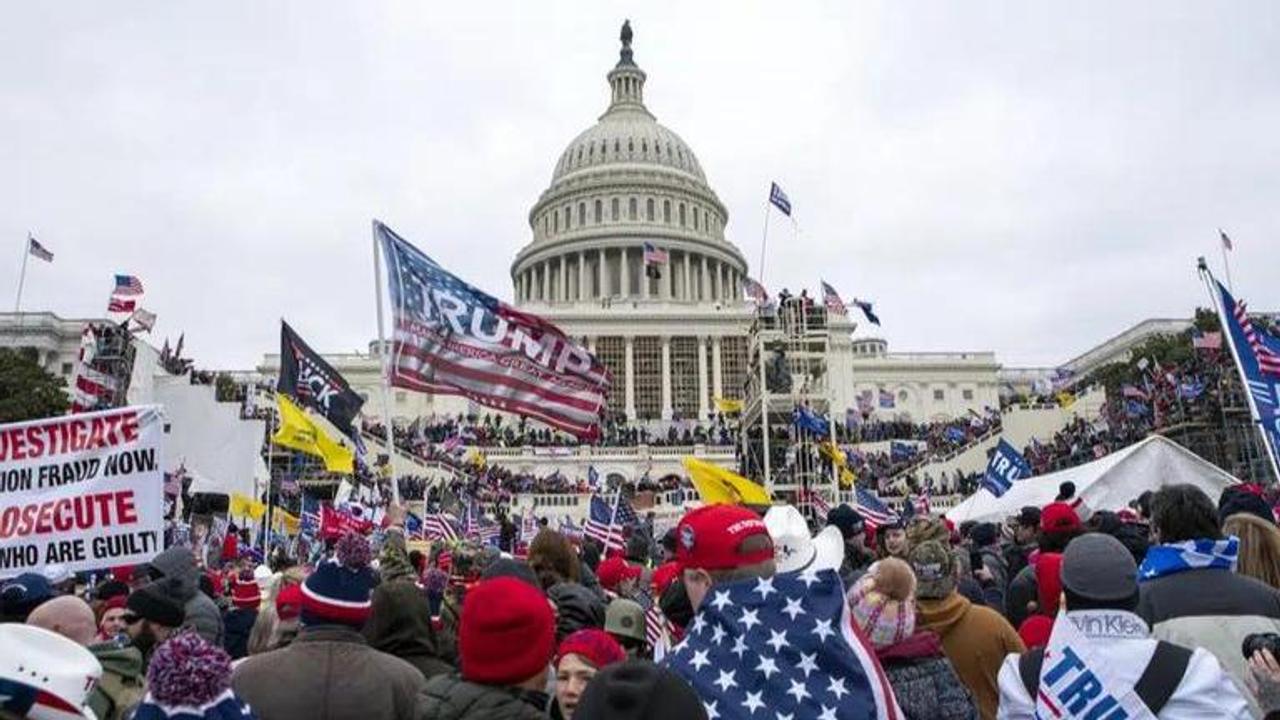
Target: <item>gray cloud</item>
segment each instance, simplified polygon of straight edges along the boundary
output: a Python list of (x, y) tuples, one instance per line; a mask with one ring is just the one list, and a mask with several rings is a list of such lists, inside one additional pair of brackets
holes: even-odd
[(728, 235), (756, 265), (767, 184), (778, 179), (794, 200), (800, 235), (780, 220), (771, 224), (765, 285), (814, 288), (820, 274), (844, 293), (875, 299), (892, 347), (903, 350), (994, 349), (1007, 364), (1058, 363), (1144, 317), (1184, 315), (1206, 298), (1192, 271), (1196, 254), (1218, 261), (1215, 228), (1223, 224), (1237, 241), (1234, 282), (1255, 307), (1280, 307), (1274, 280), (1280, 265), (1280, 220), (1273, 209), (1280, 178), (1280, 86), (1280, 9), (1272, 3), (858, 3), (790, 7), (761, 3), (485, 3), (466, 8), (422, 3), (169, 3), (162, 5), (83, 3), (5, 6), (0, 47), (0, 232), (14, 251), (30, 229), (59, 255), (54, 266), (32, 266), (24, 305), (74, 316), (100, 312), (115, 270), (142, 276), (162, 334), (183, 332), (202, 367), (248, 367), (276, 345), (277, 317), (287, 316), (313, 344), (327, 350), (361, 349), (375, 333), (369, 218), (380, 217), (463, 277), (509, 298), (508, 262), (529, 237), (526, 217), (563, 146), (603, 110), (620, 18), (631, 16), (650, 109), (691, 144), (731, 214)]

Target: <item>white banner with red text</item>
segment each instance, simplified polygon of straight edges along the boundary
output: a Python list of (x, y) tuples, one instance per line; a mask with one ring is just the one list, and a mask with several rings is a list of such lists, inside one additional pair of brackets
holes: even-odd
[(136, 406), (4, 425), (0, 425), (0, 578), (35, 571), (49, 564), (62, 564), (73, 572), (135, 564), (149, 560), (162, 550), (164, 519), (164, 480), (162, 467), (163, 419), (159, 406)]

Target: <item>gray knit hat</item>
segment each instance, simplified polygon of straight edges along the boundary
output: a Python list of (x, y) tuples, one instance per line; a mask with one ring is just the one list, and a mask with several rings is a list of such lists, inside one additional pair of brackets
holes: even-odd
[(1088, 533), (1073, 539), (1068, 545), (1064, 554), (1061, 572), (1062, 586), (1076, 595), (1092, 600), (1105, 601), (1116, 601), (1131, 598), (1138, 593), (1137, 568), (1132, 555), (1119, 540), (1110, 535), (1099, 533)]

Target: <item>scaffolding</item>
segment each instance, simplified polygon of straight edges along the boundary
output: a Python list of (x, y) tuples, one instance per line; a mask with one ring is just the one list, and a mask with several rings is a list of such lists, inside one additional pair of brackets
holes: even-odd
[(135, 350), (130, 333), (124, 325), (108, 323), (90, 325), (94, 341), (92, 357), (88, 367), (107, 381), (101, 384), (107, 389), (106, 394), (100, 395), (95, 410), (122, 407), (128, 404), (127, 397), (135, 356)]
[[(749, 332), (748, 368), (743, 409), (739, 429), (739, 469), (743, 475), (764, 485), (774, 499), (794, 503), (805, 515), (811, 515), (815, 493), (832, 505), (838, 489), (838, 470), (833, 461), (823, 457), (818, 443), (834, 440), (831, 374), (829, 370), (831, 335), (826, 309), (806, 299), (790, 298), (777, 305), (760, 309)], [(825, 419), (826, 431), (821, 436), (796, 424), (797, 411), (804, 408), (810, 416)]]

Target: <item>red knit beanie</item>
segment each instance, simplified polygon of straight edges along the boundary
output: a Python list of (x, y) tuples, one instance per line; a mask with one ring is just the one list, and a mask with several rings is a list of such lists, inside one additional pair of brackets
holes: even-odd
[(622, 647), (609, 633), (597, 628), (584, 628), (569, 635), (561, 642), (556, 652), (555, 663), (557, 667), (565, 656), (573, 654), (580, 656), (598, 670), (612, 664), (626, 659), (626, 654)]
[(459, 634), (459, 649), (462, 676), (465, 680), (482, 684), (512, 685), (528, 680), (547, 668), (555, 648), (555, 618), (548, 600), (538, 589), (523, 581), (510, 577), (496, 577), (479, 582), (466, 594), (461, 615)]

